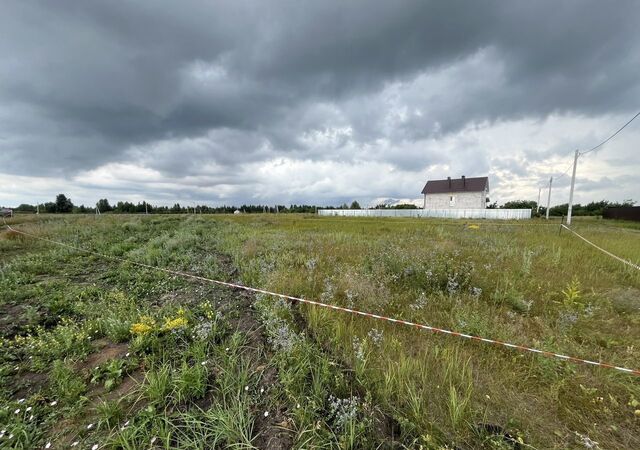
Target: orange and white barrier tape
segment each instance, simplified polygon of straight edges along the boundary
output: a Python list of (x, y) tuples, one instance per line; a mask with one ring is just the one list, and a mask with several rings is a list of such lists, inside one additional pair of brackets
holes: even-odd
[(563, 224), (561, 224), (562, 227), (569, 231), (576, 236), (602, 252), (619, 261), (637, 270), (640, 270), (640, 266), (634, 263), (619, 257), (608, 251), (602, 248), (585, 238), (573, 230)]
[(588, 360), (510, 343), (476, 336), (403, 320), (324, 303), (246, 286), (240, 284), (221, 281), (187, 273), (150, 265), (117, 257), (107, 255), (77, 247), (68, 244), (38, 236), (15, 229), (5, 223), (8, 229), (14, 232), (82, 252), (117, 261), (129, 263), (137, 266), (164, 272), (168, 274), (216, 284), (246, 291), (253, 292), (338, 311), (407, 326), (428, 331), (486, 343), (566, 361), (576, 363), (611, 369), (626, 373), (640, 376), (640, 370), (631, 369), (597, 361)]

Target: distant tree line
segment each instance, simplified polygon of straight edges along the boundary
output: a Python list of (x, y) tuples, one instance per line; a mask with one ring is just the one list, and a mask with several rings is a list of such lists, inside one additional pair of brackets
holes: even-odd
[[(636, 203), (632, 200), (626, 200), (622, 202), (613, 202), (605, 200), (601, 200), (588, 203), (584, 205), (577, 203), (572, 206), (572, 215), (579, 216), (601, 216), (605, 208), (612, 207), (627, 207), (632, 206)], [(522, 200), (516, 200), (507, 202), (498, 208), (505, 209), (532, 209), (535, 215), (538, 206), (536, 201)], [(566, 216), (568, 213), (568, 203), (556, 205), (549, 209), (549, 216)], [(541, 205), (538, 215), (546, 215), (546, 208)], [(498, 207), (493, 204), (492, 207)]]
[[(197, 205), (182, 205), (177, 203), (172, 206), (155, 206), (143, 201), (136, 203), (119, 201), (113, 205), (105, 198), (98, 201), (95, 207), (82, 205), (76, 206), (65, 194), (58, 194), (53, 202), (48, 202), (39, 205), (21, 204), (13, 210), (17, 212), (70, 213), (84, 214), (89, 213), (132, 214), (173, 214), (195, 213), (212, 214), (231, 214), (237, 211), (244, 213), (314, 213), (320, 209), (362, 209), (358, 201), (353, 201), (350, 205), (344, 203), (337, 207), (331, 206), (303, 205), (250, 205), (244, 204), (240, 206), (228, 205), (219, 206)], [(583, 204), (573, 204), (572, 214), (576, 216), (600, 216), (606, 207), (624, 207), (633, 206), (636, 202), (629, 200), (621, 202), (612, 202), (605, 200)], [(513, 200), (499, 206), (495, 202), (489, 205), (488, 208), (514, 209), (532, 209), (534, 215), (546, 215), (546, 208), (542, 206), (537, 212), (537, 202), (528, 200)], [(550, 208), (550, 216), (558, 216), (567, 215), (568, 204), (564, 203)], [(417, 209), (417, 205), (411, 204), (388, 205), (379, 204), (373, 209)]]
[[(94, 207), (82, 205), (77, 206), (64, 194), (58, 194), (54, 202), (47, 202), (39, 205), (21, 204), (13, 211), (33, 213), (37, 211), (44, 213), (88, 213), (95, 214), (95, 212), (113, 214), (142, 214), (146, 213), (165, 214), (197, 213), (210, 214), (232, 214), (237, 211), (244, 213), (314, 213), (319, 209), (337, 209), (332, 206), (300, 205), (296, 204), (286, 205), (250, 205), (244, 204), (240, 206), (230, 205), (217, 206), (199, 205), (183, 205), (176, 203), (172, 206), (158, 206), (143, 202), (134, 203), (122, 200), (112, 205), (106, 198), (100, 199)], [(352, 207), (355, 205), (359, 208), (358, 202), (353, 202)], [(349, 208), (349, 206), (343, 205), (344, 207)]]

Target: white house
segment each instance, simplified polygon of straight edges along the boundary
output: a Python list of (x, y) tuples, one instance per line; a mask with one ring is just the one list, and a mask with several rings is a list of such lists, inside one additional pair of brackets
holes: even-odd
[(488, 200), (489, 188), (488, 177), (483, 177), (467, 178), (463, 176), (459, 179), (453, 179), (449, 177), (444, 180), (429, 180), (426, 184), (422, 191), (424, 198), (423, 209), (484, 209)]

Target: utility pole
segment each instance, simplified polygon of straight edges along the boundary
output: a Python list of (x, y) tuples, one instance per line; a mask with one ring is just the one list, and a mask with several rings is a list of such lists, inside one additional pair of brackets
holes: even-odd
[(569, 202), (568, 206), (567, 221), (567, 226), (571, 226), (572, 212), (572, 208), (574, 189), (575, 179), (578, 159), (579, 157), (579, 150), (576, 149), (574, 159), (573, 170), (571, 182)]
[(145, 202), (145, 215), (148, 215), (148, 205), (146, 201)]
[(550, 219), (549, 218), (550, 200), (551, 196), (551, 192), (553, 177), (550, 177), (549, 183), (548, 194), (547, 204), (546, 213), (546, 220)]
[[(543, 188), (539, 187), (539, 191), (537, 203), (537, 208), (536, 212), (539, 213), (540, 205), (541, 189)], [(426, 198), (426, 195), (425, 196)]]
[(39, 215), (39, 203), (37, 203), (36, 208), (36, 214)]

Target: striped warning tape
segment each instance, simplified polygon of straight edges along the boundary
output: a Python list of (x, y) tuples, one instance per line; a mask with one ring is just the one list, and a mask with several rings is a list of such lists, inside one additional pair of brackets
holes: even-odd
[(5, 221), (5, 226), (10, 230), (17, 233), (78, 251), (108, 259), (128, 263), (145, 268), (164, 272), (170, 275), (182, 277), (257, 293), (338, 311), (407, 326), (428, 331), (486, 343), (526, 352), (532, 353), (569, 362), (611, 369), (630, 374), (640, 376), (640, 370), (626, 368), (607, 363), (583, 359), (506, 342), (481, 337), (403, 320), (324, 303), (246, 286), (240, 284), (221, 281), (200, 276), (116, 257), (85, 249), (25, 232), (11, 227)]
[(563, 224), (561, 226), (576, 236), (589, 244), (599, 250), (617, 260), (637, 270), (640, 270), (640, 266), (634, 263), (619, 257), (595, 244), (576, 232), (570, 228)]

